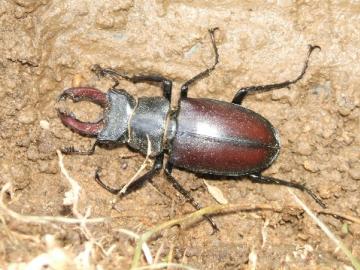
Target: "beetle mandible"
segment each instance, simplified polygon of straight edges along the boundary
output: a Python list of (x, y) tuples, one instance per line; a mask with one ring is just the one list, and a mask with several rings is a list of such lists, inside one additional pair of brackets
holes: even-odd
[[(214, 34), (218, 28), (212, 28), (209, 32), (215, 56), (215, 60), (213, 65), (195, 76), (182, 85), (178, 105), (175, 109), (171, 109), (172, 81), (162, 76), (144, 75), (128, 76), (110, 68), (102, 68), (98, 65), (93, 66), (93, 71), (100, 76), (110, 76), (116, 83), (106, 94), (92, 87), (79, 87), (67, 89), (60, 95), (59, 100), (63, 100), (69, 97), (75, 102), (86, 99), (103, 107), (105, 112), (103, 118), (95, 123), (83, 122), (63, 110), (58, 109), (59, 116), (64, 125), (83, 135), (96, 137), (96, 141), (90, 150), (82, 151), (69, 147), (62, 150), (66, 154), (93, 154), (97, 145), (112, 143), (124, 143), (143, 154), (147, 153), (148, 139), (151, 143), (151, 157), (155, 159), (151, 169), (132, 183), (127, 192), (134, 190), (140, 184), (152, 179), (163, 167), (164, 154), (168, 155), (168, 161), (165, 166), (166, 179), (197, 209), (202, 208), (171, 174), (174, 167), (198, 174), (221, 176), (241, 177), (246, 176), (252, 181), (258, 183), (282, 185), (298, 189), (309, 194), (321, 206), (326, 207), (319, 197), (304, 185), (262, 175), (261, 172), (270, 166), (278, 156), (280, 145), (278, 132), (269, 121), (257, 113), (241, 106), (243, 99), (249, 94), (269, 91), (288, 87), (302, 79), (307, 69), (310, 56), (314, 49), (320, 49), (320, 47), (310, 45), (301, 73), (295, 79), (273, 84), (245, 87), (238, 90), (230, 103), (211, 99), (188, 97), (188, 89), (190, 85), (210, 74), (215, 68), (219, 61), (219, 56)], [(118, 79), (124, 79), (136, 84), (141, 82), (160, 83), (163, 91), (163, 97), (141, 97), (137, 99), (124, 90), (116, 88), (118, 84)], [(100, 185), (113, 194), (119, 194), (121, 188), (117, 189), (108, 186), (100, 179), (99, 168), (95, 174), (95, 179)], [(210, 217), (205, 216), (215, 230), (219, 230)]]

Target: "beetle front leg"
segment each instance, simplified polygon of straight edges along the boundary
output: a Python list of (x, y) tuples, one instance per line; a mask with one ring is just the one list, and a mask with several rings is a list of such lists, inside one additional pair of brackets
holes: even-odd
[(312, 52), (313, 52), (313, 50), (317, 49), (321, 50), (322, 49), (318, 46), (309, 45), (309, 48), (307, 56), (302, 70), (299, 76), (293, 80), (288, 80), (284, 82), (266, 85), (253, 86), (241, 88), (242, 89), (238, 90), (234, 97), (232, 101), (232, 103), (241, 105), (242, 102), (246, 95), (252, 93), (265, 92), (278, 89), (284, 88), (296, 83), (297, 82), (302, 79), (305, 74), (308, 67), (308, 63)]
[(151, 83), (161, 83), (162, 85), (163, 95), (167, 100), (171, 102), (172, 90), (172, 81), (162, 76), (154, 75), (139, 75), (129, 76), (125, 74), (123, 74), (113, 69), (109, 68), (103, 68), (99, 66), (101, 65), (93, 65), (92, 70), (99, 76), (108, 76), (114, 80), (115, 84), (113, 87), (114, 88), (119, 84), (118, 79), (119, 78), (127, 80), (135, 84), (138, 83), (144, 82)]
[(102, 187), (111, 193), (123, 197), (139, 188), (147, 181), (151, 181), (152, 178), (161, 170), (163, 162), (164, 155), (160, 153), (160, 155), (156, 157), (153, 166), (150, 171), (147, 172), (143, 175), (138, 178), (128, 186), (128, 187), (123, 193), (121, 192), (123, 189), (124, 185), (119, 188), (113, 188), (108, 185), (102, 181), (99, 174), (100, 172), (100, 168), (97, 168), (97, 169), (95, 173), (95, 181)]
[(98, 145), (98, 141), (96, 141), (92, 146), (90, 149), (86, 150), (82, 150), (76, 149), (72, 146), (68, 147), (65, 147), (60, 150), (63, 154), (69, 155), (73, 154), (80, 155), (93, 155), (95, 151), (96, 146)]
[(251, 179), (252, 182), (267, 184), (270, 184), (281, 185), (293, 188), (295, 188), (304, 192), (311, 196), (321, 207), (326, 208), (325, 204), (315, 193), (305, 186), (301, 184), (297, 183), (290, 182), (283, 180), (271, 177), (264, 176), (260, 174), (251, 174), (246, 176)]
[[(202, 207), (192, 196), (188, 191), (184, 189), (178, 181), (171, 175), (172, 173), (172, 164), (168, 162), (166, 165), (165, 169), (165, 173), (167, 177), (167, 180), (171, 183), (173, 187), (185, 197), (188, 202), (190, 202), (195, 209), (200, 210)], [(213, 230), (213, 234), (220, 230), (212, 218), (207, 215), (204, 215), (204, 216), (210, 224)]]

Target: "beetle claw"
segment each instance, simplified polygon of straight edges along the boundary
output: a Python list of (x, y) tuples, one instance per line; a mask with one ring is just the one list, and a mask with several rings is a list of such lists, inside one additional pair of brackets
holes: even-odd
[[(86, 100), (94, 103), (99, 105), (104, 108), (106, 107), (107, 103), (107, 98), (106, 94), (95, 88), (87, 87), (77, 87), (75, 88), (70, 88), (66, 90), (59, 96), (58, 101), (62, 101), (68, 98), (72, 99), (75, 102)], [(58, 108), (57, 110), (59, 117), (64, 125), (70, 128), (76, 132), (82, 135), (91, 136), (97, 136), (103, 128), (103, 121), (102, 119), (97, 122), (93, 123), (89, 122), (83, 122), (77, 119), (73, 113), (66, 112)]]

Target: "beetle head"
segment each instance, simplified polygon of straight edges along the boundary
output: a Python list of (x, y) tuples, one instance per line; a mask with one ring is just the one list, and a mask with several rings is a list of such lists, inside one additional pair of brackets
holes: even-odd
[(106, 94), (95, 88), (87, 87), (77, 87), (65, 90), (59, 97), (59, 101), (64, 100), (67, 98), (71, 98), (75, 103), (83, 100), (87, 100), (99, 105), (104, 108), (104, 116), (98, 122), (84, 122), (77, 119), (73, 114), (60, 109), (58, 111), (59, 116), (63, 124), (78, 133), (86, 136), (97, 137), (97, 141), (106, 142), (126, 141), (127, 135), (128, 122), (136, 103), (135, 99), (124, 90), (112, 89)]

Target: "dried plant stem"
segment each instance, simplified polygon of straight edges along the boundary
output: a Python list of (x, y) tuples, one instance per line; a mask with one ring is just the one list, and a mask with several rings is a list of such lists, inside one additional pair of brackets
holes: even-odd
[(106, 222), (109, 220), (105, 218), (90, 218), (82, 219), (74, 218), (70, 218), (58, 216), (43, 216), (27, 215), (23, 215), (16, 212), (8, 208), (4, 201), (4, 194), (10, 189), (11, 185), (10, 183), (6, 183), (2, 188), (0, 192), (0, 210), (6, 215), (12, 218), (21, 222), (28, 223), (44, 224), (55, 223), (77, 224), (86, 223), (99, 223)]
[(314, 213), (304, 202), (300, 200), (298, 196), (290, 189), (288, 189), (289, 193), (292, 194), (294, 199), (301, 207), (311, 218), (320, 228), (327, 236), (330, 240), (332, 240), (335, 244), (349, 259), (356, 270), (360, 270), (360, 263), (358, 259), (354, 256), (353, 256), (351, 252), (335, 235)]

